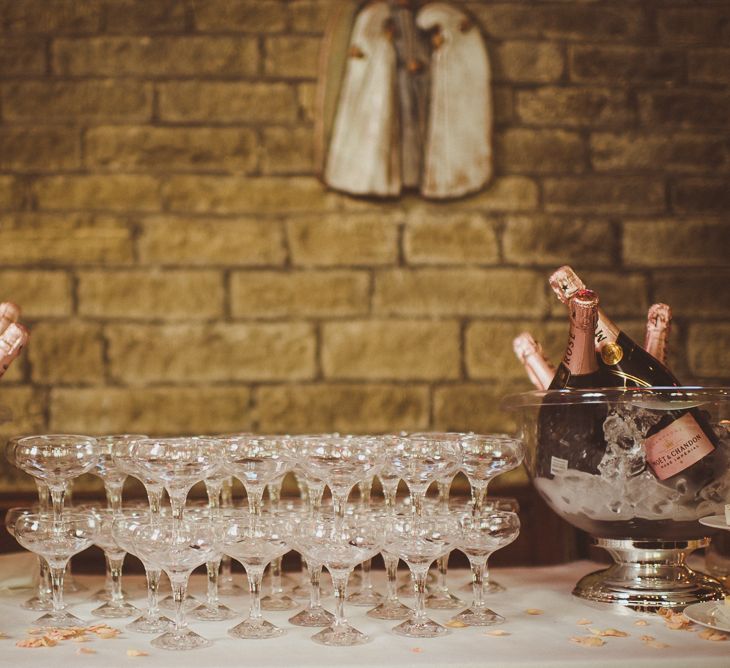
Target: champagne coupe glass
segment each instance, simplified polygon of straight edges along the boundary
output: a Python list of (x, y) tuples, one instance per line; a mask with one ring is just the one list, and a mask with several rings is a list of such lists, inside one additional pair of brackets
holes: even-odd
[[(350, 594), (347, 600), (351, 605), (369, 607), (378, 605), (382, 600), (382, 595), (376, 591), (372, 582), (371, 573), (372, 559), (366, 559), (360, 566), (360, 583), (359, 590)], [(358, 483), (358, 487), (360, 495), (360, 512), (367, 513), (370, 507), (371, 501), (372, 486), (374, 478), (372, 476)]]
[(211, 560), (219, 549), (219, 539), (216, 526), (210, 522), (180, 517), (166, 517), (138, 526), (134, 531), (132, 538), (136, 552), (143, 561), (165, 571), (171, 583), (175, 605), (175, 624), (173, 629), (164, 633), (153, 640), (152, 645), (160, 649), (175, 650), (186, 650), (209, 646), (211, 642), (188, 628), (185, 616), (185, 602), (189, 576), (194, 569)]
[(249, 510), (252, 515), (260, 515), (263, 507), (263, 495), (266, 485), (285, 474), (291, 467), (292, 463), (290, 454), (285, 442), (286, 437), (242, 435), (223, 438), (224, 454), (226, 465), (243, 484), (247, 494)]
[(519, 534), (520, 524), (517, 514), (511, 512), (488, 510), (463, 513), (459, 518), (459, 528), (456, 547), (464, 553), (469, 560), (472, 572), (474, 599), (470, 608), (458, 614), (454, 619), (470, 626), (485, 626), (503, 623), (505, 618), (487, 607), (484, 601), (484, 576), (488, 559), (491, 554), (513, 542)]
[[(263, 610), (277, 611), (290, 610), (297, 607), (297, 602), (290, 596), (285, 591), (282, 585), (282, 563), (283, 557), (279, 556), (272, 560), (269, 567), (270, 583), (270, 593), (261, 599), (261, 606)], [(281, 493), (285, 474), (270, 482), (267, 486), (270, 504), (271, 509), (276, 512), (280, 511)], [(290, 454), (293, 460), (293, 455), (290, 450)]]
[(344, 606), (347, 581), (355, 566), (372, 557), (382, 549), (383, 543), (382, 519), (371, 515), (352, 513), (343, 517), (339, 515), (322, 515), (313, 519), (308, 519), (292, 527), (291, 538), (294, 547), (307, 559), (317, 563), (324, 563), (331, 575), (335, 592), (336, 608), (335, 620), (331, 625), (313, 636), (312, 640), (321, 644), (331, 646), (348, 646), (364, 644), (370, 640), (368, 636), (350, 625), (344, 615)]
[(143, 469), (134, 452), (134, 448), (136, 444), (136, 440), (118, 440), (112, 446), (112, 460), (117, 468), (121, 471), (138, 479), (144, 486), (147, 494), (150, 508), (150, 512), (152, 516), (159, 516), (163, 491), (163, 485), (158, 479), (154, 478)]
[(158, 605), (158, 597), (161, 569), (152, 565), (149, 561), (140, 557), (136, 550), (133, 539), (135, 531), (142, 525), (149, 524), (152, 516), (148, 510), (134, 509), (125, 509), (121, 515), (115, 516), (112, 529), (114, 539), (121, 548), (140, 559), (145, 570), (147, 586), (147, 609), (143, 614), (125, 627), (130, 630), (142, 633), (153, 633), (157, 634), (168, 630), (172, 624), (171, 620), (161, 615)]
[(308, 478), (324, 481), (329, 487), (332, 495), (333, 507), (337, 517), (343, 518), (345, 513), (345, 505), (350, 492), (356, 484), (377, 474), (382, 466), (384, 458), (382, 445), (376, 438), (364, 436), (326, 436), (309, 439), (306, 445), (302, 444), (300, 451), (301, 457), (300, 461), (301, 467)]
[(85, 550), (93, 544), (99, 520), (91, 512), (66, 512), (58, 516), (46, 513), (23, 515), (17, 519), (14, 531), (15, 538), (21, 546), (42, 557), (47, 561), (50, 570), (52, 587), (52, 610), (33, 622), (34, 626), (43, 628), (52, 627), (64, 628), (82, 626), (86, 626), (86, 622), (66, 611), (63, 599), (63, 579), (65, 570), (71, 556)]
[[(504, 434), (489, 434), (485, 435), (469, 434), (462, 442), (462, 469), (468, 478), (472, 492), (472, 499), (475, 513), (479, 513), (483, 507), (489, 483), (495, 477), (518, 467), (524, 459), (524, 444), (520, 439)], [(504, 587), (498, 583), (489, 581), (488, 569), (484, 571), (485, 592), (492, 593), (504, 591)]]
[(220, 442), (212, 438), (198, 437), (179, 437), (177, 438), (143, 439), (133, 442), (132, 455), (137, 458), (139, 466), (146, 474), (164, 485), (170, 499), (173, 520), (181, 520), (188, 492), (194, 484), (214, 474), (222, 464)]
[(113, 533), (113, 525), (116, 518), (124, 516), (122, 510), (116, 511), (108, 508), (102, 509), (96, 508), (91, 510), (97, 518), (97, 530), (94, 541), (96, 545), (102, 549), (111, 575), (111, 595), (108, 601), (91, 611), (94, 616), (108, 618), (120, 618), (134, 616), (138, 611), (136, 607), (126, 601), (122, 588), (122, 572), (123, 564), (126, 554), (126, 550), (117, 541)]
[(422, 434), (398, 439), (388, 450), (388, 465), (407, 483), (412, 500), (413, 512), (420, 517), (423, 513), (423, 507), (426, 491), (433, 481), (455, 475), (461, 463), (461, 455), (458, 442), (442, 437), (438, 434)]
[[(222, 554), (221, 567), (218, 583), (218, 593), (225, 595), (237, 595), (243, 593), (243, 588), (234, 582), (232, 572), (232, 561), (230, 556)], [(233, 507), (233, 477), (229, 474), (224, 478), (220, 498), (222, 509), (229, 509)]]
[(99, 459), (96, 439), (87, 436), (63, 434), (27, 436), (17, 440), (14, 449), (15, 464), (24, 471), (47, 485), (51, 495), (53, 516), (60, 519), (63, 509), (67, 485), (72, 479), (92, 470)]
[(440, 636), (449, 633), (448, 629), (427, 617), (425, 611), (426, 582), (429, 568), (436, 559), (453, 549), (457, 530), (457, 524), (447, 516), (430, 512), (420, 516), (415, 516), (411, 513), (397, 516), (390, 519), (387, 524), (384, 549), (387, 554), (403, 560), (409, 567), (413, 577), (415, 593), (415, 607), (411, 616), (392, 630), (397, 634), (409, 637), (423, 638)]
[(257, 514), (230, 514), (226, 516), (225, 527), (222, 537), (222, 550), (241, 563), (246, 570), (251, 597), (251, 604), (248, 618), (228, 631), (232, 637), (247, 639), (262, 639), (278, 637), (286, 632), (263, 618), (260, 604), (261, 584), (265, 567), (272, 560), (285, 554), (289, 549), (288, 542), (289, 526), (283, 517), (268, 511)]

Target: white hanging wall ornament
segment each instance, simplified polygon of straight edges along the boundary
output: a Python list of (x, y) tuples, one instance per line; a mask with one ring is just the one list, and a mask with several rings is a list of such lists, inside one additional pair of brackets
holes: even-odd
[(326, 32), (321, 57), (315, 128), (315, 148), (322, 180), (330, 187), (351, 194), (384, 197), (399, 196), (404, 189), (417, 189), (425, 198), (442, 199), (460, 197), (481, 189), (492, 176), (491, 134), (492, 124), (489, 62), (480, 29), (462, 12), (445, 3), (423, 3), (412, 0), (394, 0), (363, 3), (359, 0), (340, 0)]

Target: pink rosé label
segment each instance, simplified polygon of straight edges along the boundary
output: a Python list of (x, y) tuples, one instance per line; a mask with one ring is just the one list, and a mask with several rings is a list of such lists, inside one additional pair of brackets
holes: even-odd
[(661, 481), (679, 473), (700, 460), (715, 449), (715, 448), (690, 412), (686, 414), (655, 434), (646, 439), (644, 443), (647, 462)]

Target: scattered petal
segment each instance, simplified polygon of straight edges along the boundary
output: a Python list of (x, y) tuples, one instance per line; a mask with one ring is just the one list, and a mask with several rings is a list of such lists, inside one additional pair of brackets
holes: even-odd
[(649, 622), (645, 620), (641, 619), (634, 621), (634, 626), (642, 627), (649, 626)]
[(600, 635), (604, 637), (628, 637), (630, 634), (627, 633), (614, 628), (609, 628), (600, 632)]
[(592, 623), (592, 621), (588, 619), (584, 618), (580, 618), (576, 623), (578, 625), (587, 625)]
[(423, 651), (424, 650), (420, 647), (413, 647), (409, 650), (413, 653), (422, 653)]
[(570, 638), (570, 642), (583, 646), (590, 647), (599, 647), (604, 645), (605, 641), (601, 638), (597, 636), (574, 636)]
[(670, 646), (669, 644), (658, 641), (653, 640), (651, 641), (646, 641), (645, 645), (652, 648), (659, 649), (669, 648)]
[(137, 657), (148, 656), (148, 653), (140, 650), (134, 649), (128, 649), (126, 652), (127, 656), (132, 657)]
[(493, 629), (495, 630), (486, 631), (484, 635), (495, 637), (502, 637), (509, 636), (512, 634), (510, 633), (500, 629)]
[(445, 621), (445, 626), (449, 627), (450, 628), (466, 628), (468, 625), (462, 621), (457, 619), (453, 619), (446, 622)]
[(78, 655), (87, 654), (91, 655), (92, 654), (96, 654), (96, 650), (93, 649), (88, 647), (78, 647), (76, 651), (77, 656)]
[(728, 638), (728, 634), (708, 628), (701, 631), (698, 635), (701, 639), (705, 640), (714, 641), (726, 641)]
[(652, 636), (648, 635), (642, 635), (640, 639), (644, 642), (650, 642), (655, 640), (656, 639)]
[(534, 608), (529, 608), (525, 610), (526, 614), (531, 615), (540, 615), (544, 614), (544, 611), (540, 609)]

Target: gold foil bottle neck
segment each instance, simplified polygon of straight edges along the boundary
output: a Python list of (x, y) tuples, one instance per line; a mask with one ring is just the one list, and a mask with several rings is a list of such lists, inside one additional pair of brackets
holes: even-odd
[(540, 344), (527, 332), (523, 332), (516, 337), (513, 342), (513, 349), (518, 359), (524, 363), (525, 360), (528, 356), (536, 353), (542, 356), (543, 353)]
[(559, 268), (550, 276), (549, 281), (551, 287), (561, 302), (567, 304), (573, 296), (578, 292), (585, 289), (585, 285), (570, 266), (565, 265)]
[(597, 307), (599, 302), (597, 294), (590, 290), (582, 289), (575, 293), (570, 300), (570, 316), (572, 321), (575, 326), (581, 329), (586, 329), (595, 330), (597, 319)]

